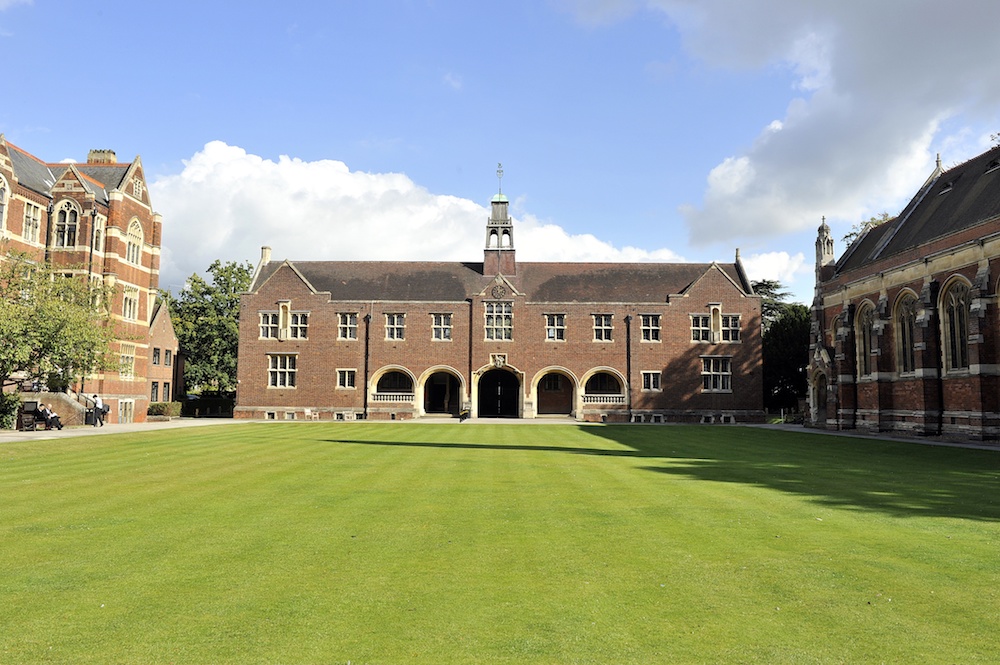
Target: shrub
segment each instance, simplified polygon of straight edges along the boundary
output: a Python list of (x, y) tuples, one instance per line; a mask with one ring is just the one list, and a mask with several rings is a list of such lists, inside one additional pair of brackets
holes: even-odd
[(16, 393), (0, 393), (0, 429), (14, 429), (16, 425), (17, 416), (21, 403), (20, 396)]
[(179, 417), (181, 413), (181, 402), (155, 402), (150, 404), (147, 411), (147, 415), (154, 416), (160, 416)]

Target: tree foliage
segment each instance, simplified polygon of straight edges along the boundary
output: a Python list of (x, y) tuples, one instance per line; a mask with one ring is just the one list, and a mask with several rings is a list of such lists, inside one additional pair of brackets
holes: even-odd
[(64, 276), (64, 268), (57, 271), (50, 265), (36, 263), (23, 253), (9, 252), (0, 261), (0, 381), (5, 386), (17, 384), (21, 375), (60, 387), (96, 371), (113, 367), (114, 360), (110, 350), (116, 333), (104, 304), (108, 301), (108, 293), (103, 289), (96, 289), (84, 276)]
[(791, 294), (778, 280), (763, 280), (751, 281), (751, 285), (755, 293), (762, 297), (761, 308), (762, 324), (765, 331), (769, 328), (772, 323), (782, 314), (788, 305), (785, 301)]
[(806, 370), (809, 360), (809, 344), (811, 321), (810, 309), (805, 306), (796, 303), (784, 305), (781, 313), (763, 333), (762, 342), (764, 396), (765, 408), (773, 411), (781, 408), (790, 409), (796, 408), (799, 399), (805, 397), (807, 389)]
[(842, 240), (846, 246), (848, 246), (872, 228), (879, 226), (894, 219), (887, 212), (883, 212), (878, 215), (876, 215), (865, 221), (854, 224), (849, 232), (844, 236)]
[(221, 262), (216, 260), (208, 268), (209, 281), (195, 273), (187, 281), (179, 297), (175, 298), (169, 293), (163, 294), (170, 310), (174, 329), (185, 357), (185, 383), (193, 389), (208, 389), (224, 391), (235, 390), (239, 323), (239, 294), (249, 289), (253, 268), (249, 262)]

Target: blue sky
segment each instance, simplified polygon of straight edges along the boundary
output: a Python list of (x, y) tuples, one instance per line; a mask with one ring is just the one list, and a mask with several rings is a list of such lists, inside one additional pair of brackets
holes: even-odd
[(838, 239), (854, 224), (883, 211), (896, 214), (932, 170), (936, 152), (949, 166), (985, 150), (1000, 129), (994, 31), (1000, 20), (1000, 2), (969, 0), (952, 2), (861, 0), (543, 0), (488, 3), (432, 0), (349, 2), (161, 2), (0, 0), (0, 45), (8, 55), (8, 98), (0, 107), (0, 129), (9, 141), (47, 161), (84, 160), (90, 148), (113, 148), (122, 162), (141, 154), (155, 209), (165, 217), (161, 285), (174, 291), (216, 259), (257, 261), (261, 245), (272, 245), (276, 259), (480, 260), (488, 202), (497, 189), (496, 165), (504, 163), (503, 191), (512, 199), (519, 260), (731, 260), (738, 247), (751, 278), (779, 278), (803, 303), (811, 300), (815, 230), (825, 215)]

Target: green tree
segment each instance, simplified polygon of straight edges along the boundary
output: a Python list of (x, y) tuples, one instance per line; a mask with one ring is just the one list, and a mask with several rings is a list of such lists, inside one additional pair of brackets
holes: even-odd
[(795, 409), (799, 399), (805, 397), (807, 389), (806, 370), (808, 363), (811, 316), (809, 308), (797, 303), (784, 305), (783, 311), (763, 333), (762, 343), (764, 396), (765, 408), (772, 411), (783, 408), (788, 409)]
[(100, 370), (113, 368), (115, 362), (110, 350), (115, 333), (109, 314), (102, 304), (107, 302), (108, 293), (94, 288), (84, 277), (65, 277), (63, 268), (56, 272), (51, 265), (36, 263), (23, 253), (9, 252), (0, 259), (0, 378), (0, 385), (6, 388), (17, 384), (25, 377), (46, 383), (53, 387), (64, 387), (74, 380)]
[(883, 212), (878, 215), (874, 216), (867, 220), (853, 225), (851, 229), (842, 239), (845, 245), (848, 246), (870, 229), (881, 225), (894, 219), (887, 212)]
[(254, 267), (248, 262), (221, 262), (216, 260), (208, 268), (209, 281), (195, 273), (187, 281), (179, 297), (175, 298), (168, 292), (163, 295), (170, 309), (172, 320), (185, 360), (185, 383), (193, 389), (208, 389), (224, 391), (236, 390), (236, 376), (239, 320), (239, 294), (249, 289)]
[(785, 301), (791, 294), (778, 280), (763, 280), (751, 281), (751, 285), (755, 293), (762, 297), (761, 308), (761, 313), (763, 329), (767, 330), (772, 323), (782, 314), (788, 305)]

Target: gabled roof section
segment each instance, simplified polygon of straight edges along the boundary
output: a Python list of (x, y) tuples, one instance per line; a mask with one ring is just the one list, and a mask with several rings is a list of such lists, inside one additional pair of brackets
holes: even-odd
[(65, 165), (65, 169), (61, 171), (53, 171), (59, 174), (57, 182), (70, 177), (80, 184), (89, 194), (92, 194), (97, 202), (106, 205), (108, 204), (108, 196), (103, 184), (89, 177), (80, 171), (77, 164), (70, 163)]
[(962, 164), (930, 178), (907, 205), (896, 219), (871, 229), (852, 244), (838, 262), (836, 268), (838, 273), (853, 270), (873, 262), (893, 256), (955, 233), (988, 223), (996, 225), (1000, 217), (1000, 145)]
[(303, 283), (309, 290), (315, 293), (325, 291), (322, 288), (318, 289), (311, 283), (310, 278), (299, 269), (300, 264), (295, 264), (287, 260), (285, 261), (274, 261), (261, 264), (256, 272), (248, 291), (250, 293), (255, 293), (263, 286), (282, 268), (287, 268), (293, 272)]
[(732, 274), (728, 273), (720, 267), (719, 263), (713, 262), (704, 273), (688, 286), (684, 290), (680, 295), (685, 295), (690, 291), (711, 272), (718, 272), (733, 285), (735, 289), (745, 295), (754, 295), (751, 287), (749, 283), (742, 284), (741, 281), (744, 277), (740, 263), (732, 264), (734, 269)]
[[(681, 295), (711, 270), (718, 270), (743, 294), (752, 295), (749, 284), (742, 284), (739, 264), (698, 263), (520, 263), (517, 275), (504, 278), (516, 293), (531, 302), (548, 302), (667, 303), (671, 296)], [(484, 275), (482, 263), (433, 262), (288, 261), (262, 263), (249, 291), (256, 292), (284, 265), (291, 266), (315, 292), (328, 292), (332, 300), (353, 301), (436, 302), (458, 302), (481, 295), (488, 286), (494, 283), (494, 275)]]
[(132, 163), (97, 164), (85, 163), (74, 164), (79, 170), (87, 176), (100, 183), (108, 191), (117, 189), (122, 190), (125, 181), (132, 168)]
[(47, 197), (51, 197), (51, 189), (57, 179), (56, 175), (48, 165), (29, 153), (8, 142), (7, 144), (14, 172), (20, 184), (26, 188)]
[(164, 300), (157, 298), (154, 303), (153, 310), (150, 320), (150, 328), (153, 328), (156, 324), (159, 317), (165, 317), (172, 330), (172, 321), (170, 317), (169, 310)]

